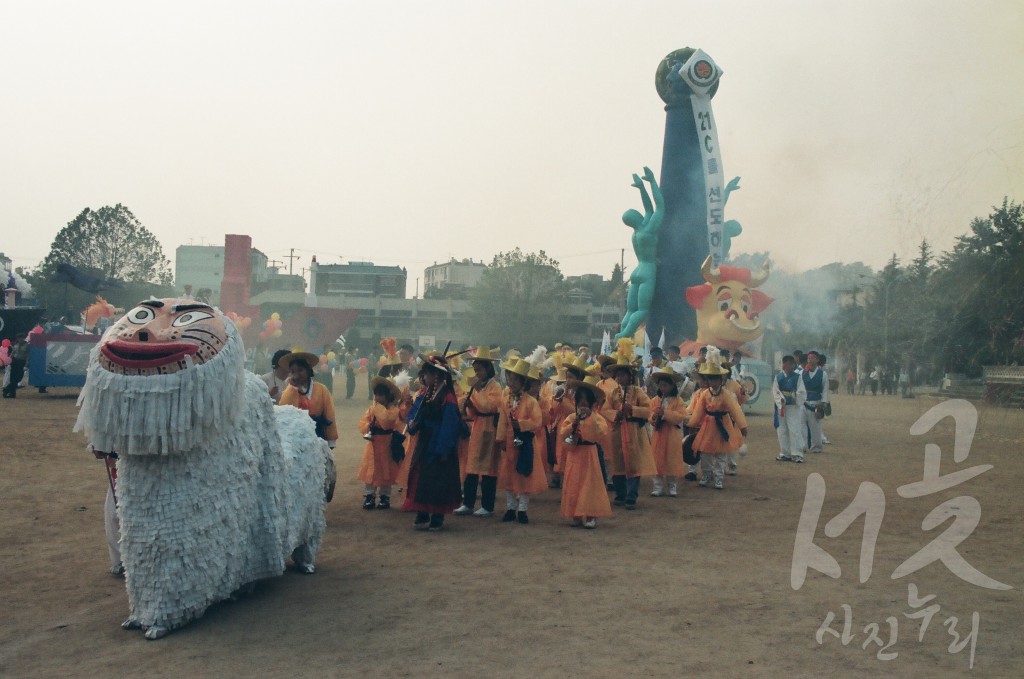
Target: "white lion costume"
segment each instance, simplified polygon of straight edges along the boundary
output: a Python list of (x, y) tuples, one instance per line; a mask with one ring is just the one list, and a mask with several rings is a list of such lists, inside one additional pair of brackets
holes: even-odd
[(208, 607), (260, 579), (282, 574), (290, 554), (299, 569), (310, 574), (325, 526), (324, 511), (325, 489), (333, 472), (333, 457), (326, 443), (315, 435), (315, 425), (306, 412), (289, 406), (274, 406), (261, 379), (244, 369), (244, 348), (238, 332), (219, 310), (190, 301), (169, 299), (144, 301), (112, 326), (92, 353), (75, 431), (83, 431), (94, 449), (118, 453), (117, 509), (130, 615), (123, 625), (126, 629), (142, 628), (152, 640), (203, 615)]

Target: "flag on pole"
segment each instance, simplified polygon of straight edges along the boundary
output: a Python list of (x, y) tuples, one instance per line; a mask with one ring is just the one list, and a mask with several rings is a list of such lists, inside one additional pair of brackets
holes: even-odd
[(603, 337), (600, 352), (603, 355), (610, 355), (611, 351), (611, 337), (609, 331), (605, 330), (603, 333)]
[(664, 326), (663, 326), (659, 340), (657, 346), (664, 351), (665, 347), (666, 339), (665, 334), (665, 330)]
[(651, 358), (651, 341), (646, 329), (645, 327), (644, 332), (644, 340), (642, 358), (642, 369), (641, 376), (645, 379), (649, 369)]

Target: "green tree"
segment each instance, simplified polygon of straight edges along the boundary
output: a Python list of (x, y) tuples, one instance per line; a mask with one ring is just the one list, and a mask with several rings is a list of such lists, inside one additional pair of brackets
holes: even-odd
[(558, 262), (547, 256), (543, 250), (538, 253), (524, 253), (518, 247), (514, 251), (497, 254), (484, 273), (479, 283), (471, 290), (469, 321), (477, 334), (479, 343), (509, 347), (516, 347), (525, 352), (542, 343), (551, 346), (569, 335), (567, 325), (563, 319), (565, 284)]
[(624, 270), (620, 264), (616, 263), (613, 268), (610, 279), (607, 284), (607, 288), (603, 303), (625, 309), (626, 296), (628, 291), (628, 286), (625, 280)]
[(971, 232), (958, 238), (952, 250), (940, 257), (932, 288), (941, 292), (941, 305), (936, 310), (943, 328), (941, 340), (937, 347), (946, 370), (977, 375), (983, 365), (1017, 363), (1024, 361), (1024, 306), (1020, 303), (1019, 286), (1024, 277), (1024, 206), (1005, 199), (987, 218), (977, 218), (970, 224)]
[(48, 255), (29, 277), (41, 305), (46, 306), (54, 317), (71, 310), (73, 316), (94, 300), (94, 294), (49, 281), (56, 273), (59, 265), (68, 264), (91, 276), (121, 282), (121, 288), (113, 287), (101, 293), (116, 306), (128, 306), (147, 296), (171, 293), (172, 276), (169, 263), (158, 240), (125, 206), (118, 204), (94, 210), (86, 208), (62, 229), (54, 238)]

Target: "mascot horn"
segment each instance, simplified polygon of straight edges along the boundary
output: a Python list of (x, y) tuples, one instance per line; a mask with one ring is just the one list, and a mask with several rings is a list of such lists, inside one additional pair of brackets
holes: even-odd
[(236, 327), (217, 309), (187, 300), (145, 300), (110, 327), (92, 353), (75, 430), (84, 432), (95, 450), (117, 453), (117, 507), (129, 610), (124, 629), (145, 629), (147, 638), (156, 639), (202, 615), (208, 607), (261, 579), (283, 574), (289, 555), (299, 570), (310, 574), (324, 529), (324, 493), (334, 468), (330, 448), (315, 435), (313, 420), (304, 412), (290, 406), (273, 406), (264, 383), (244, 368), (244, 348)]

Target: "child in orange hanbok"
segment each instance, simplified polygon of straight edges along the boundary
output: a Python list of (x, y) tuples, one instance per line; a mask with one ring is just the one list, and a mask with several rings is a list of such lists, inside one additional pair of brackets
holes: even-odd
[[(734, 361), (730, 359), (730, 352), (725, 348), (721, 352), (723, 358), (722, 366), (729, 370), (730, 374), (724, 377), (723, 389), (732, 392), (741, 407), (748, 401), (748, 395), (739, 380), (740, 375), (734, 366)], [(737, 455), (744, 457), (747, 453), (747, 445), (744, 440), (743, 446), (726, 454), (726, 475), (736, 475), (738, 470)], [(736, 355), (741, 356), (737, 350)]]
[(561, 487), (561, 475), (564, 465), (565, 444), (563, 437), (557, 435), (557, 430), (566, 417), (575, 412), (575, 403), (574, 399), (576, 386), (584, 380), (587, 375), (587, 364), (585, 358), (579, 357), (563, 364), (561, 377), (562, 381), (560, 388), (556, 386), (553, 391), (552, 400), (552, 413), (551, 418), (556, 434), (553, 438), (555, 446), (555, 471), (557, 476), (553, 477), (553, 487)]
[(651, 401), (651, 411), (649, 419), (653, 429), (652, 448), (657, 474), (654, 478), (651, 496), (658, 497), (664, 495), (666, 482), (668, 496), (677, 497), (677, 478), (683, 474), (682, 439), (679, 426), (686, 418), (686, 405), (678, 394), (678, 386), (683, 376), (676, 373), (670, 367), (666, 366), (650, 376), (659, 394)]
[[(502, 389), (496, 378), (494, 363), (500, 360), (496, 353), (487, 347), (479, 347), (472, 363), (475, 378), (466, 399), (462, 417), (473, 418), (466, 459), (466, 472), (463, 484), (463, 504), (453, 512), (457, 515), (473, 515), (487, 518), (493, 514), (500, 462), (500, 455), (497, 447), (496, 430), (502, 393)], [(474, 512), (478, 486), (480, 490), (481, 507)]]
[[(395, 382), (385, 377), (378, 376), (371, 380), (370, 387), (374, 401), (359, 421), (358, 429), (368, 439), (356, 477), (365, 483), (363, 510), (390, 509), (391, 485), (397, 481), (400, 463), (404, 454), (401, 437), (402, 421), (399, 405), (402, 390)], [(375, 495), (379, 492), (379, 503), (375, 504)], [(394, 439), (397, 432), (399, 440)]]
[(607, 460), (615, 492), (615, 504), (630, 510), (637, 508), (640, 478), (657, 475), (646, 426), (650, 412), (650, 400), (641, 388), (635, 385), (636, 367), (629, 354), (621, 354), (611, 371), (618, 386), (611, 394), (601, 412), (610, 422), (608, 441), (610, 450)]
[(699, 428), (693, 442), (693, 449), (700, 454), (702, 477), (698, 485), (707, 486), (713, 479), (715, 489), (723, 489), (723, 482), (726, 453), (739, 449), (747, 432), (747, 424), (741, 408), (734, 395), (722, 387), (729, 370), (721, 365), (721, 358), (717, 348), (710, 346), (706, 358), (699, 371), (707, 382), (707, 389), (695, 395), (693, 411), (688, 423), (689, 428)]
[(502, 522), (517, 521), (522, 524), (528, 523), (528, 511), (529, 495), (543, 492), (548, 487), (543, 467), (542, 454), (544, 446), (543, 418), (538, 401), (527, 392), (531, 364), (525, 359), (512, 359), (501, 366), (505, 371), (507, 386), (503, 393), (497, 430), (498, 446), (501, 451), (501, 465), (497, 487), (506, 491), (506, 510)]
[(578, 385), (575, 391), (575, 409), (559, 426), (559, 437), (565, 441), (564, 453), (562, 493), (560, 511), (561, 515), (572, 519), (572, 525), (592, 529), (597, 527), (597, 518), (613, 515), (598, 458), (598, 442), (605, 439), (608, 433), (608, 422), (597, 412), (605, 398), (603, 390), (599, 388), (595, 377), (589, 377)]

